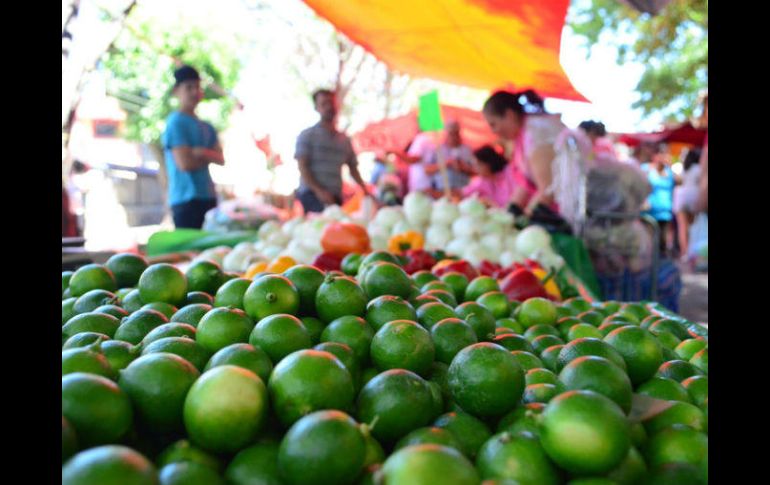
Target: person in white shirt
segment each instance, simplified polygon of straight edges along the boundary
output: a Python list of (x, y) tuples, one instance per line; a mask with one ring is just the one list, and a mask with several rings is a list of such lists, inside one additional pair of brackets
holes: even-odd
[(681, 253), (686, 257), (689, 240), (688, 241), (689, 228), (693, 221), (695, 215), (698, 211), (697, 206), (700, 188), (699, 185), (702, 172), (699, 162), (701, 155), (701, 149), (695, 148), (687, 152), (684, 161), (684, 171), (681, 177), (682, 183), (674, 189), (673, 198), (673, 209), (676, 217), (677, 223), (678, 240)]

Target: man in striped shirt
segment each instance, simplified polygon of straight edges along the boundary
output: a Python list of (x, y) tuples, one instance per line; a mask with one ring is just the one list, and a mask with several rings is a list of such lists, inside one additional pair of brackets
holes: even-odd
[(318, 90), (313, 95), (315, 108), (322, 118), (317, 124), (302, 131), (297, 139), (295, 157), (298, 161), (301, 178), (300, 185), (297, 191), (297, 196), (306, 212), (322, 212), (325, 206), (335, 204), (342, 205), (342, 182), (341, 169), (347, 163), (351, 177), (363, 188), (365, 195), (371, 195), (358, 170), (356, 155), (352, 147), (349, 137), (337, 130), (335, 124), (337, 110), (335, 93), (328, 90)]

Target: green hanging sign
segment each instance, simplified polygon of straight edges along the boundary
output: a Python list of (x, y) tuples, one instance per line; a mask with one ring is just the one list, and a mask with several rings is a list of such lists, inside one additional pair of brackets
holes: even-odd
[(438, 97), (438, 91), (434, 90), (419, 97), (419, 102), (418, 121), (420, 129), (423, 131), (437, 131), (443, 129), (443, 121), (441, 115), (441, 110)]

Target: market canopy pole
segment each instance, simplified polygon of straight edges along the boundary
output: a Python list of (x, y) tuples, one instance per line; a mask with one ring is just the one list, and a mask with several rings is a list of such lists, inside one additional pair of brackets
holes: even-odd
[(560, 65), (559, 56), (561, 35), (570, 0), (521, 0), (517, 1), (489, 0), (349, 0), (345, 2), (334, 0), (303, 0), (318, 14), (333, 24), (336, 28), (394, 70), (418, 77), (431, 78), (460, 85), (490, 90), (513, 85), (517, 89), (534, 89), (543, 96), (578, 101), (588, 101), (572, 85)]

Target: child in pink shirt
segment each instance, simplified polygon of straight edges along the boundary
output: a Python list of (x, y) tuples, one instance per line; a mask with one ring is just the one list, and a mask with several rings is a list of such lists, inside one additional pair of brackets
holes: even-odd
[(509, 163), (504, 156), (489, 145), (485, 145), (474, 152), (474, 161), (477, 173), (462, 191), (463, 197), (475, 195), (490, 206), (502, 208), (507, 208), (513, 195), (516, 184), (513, 164)]

